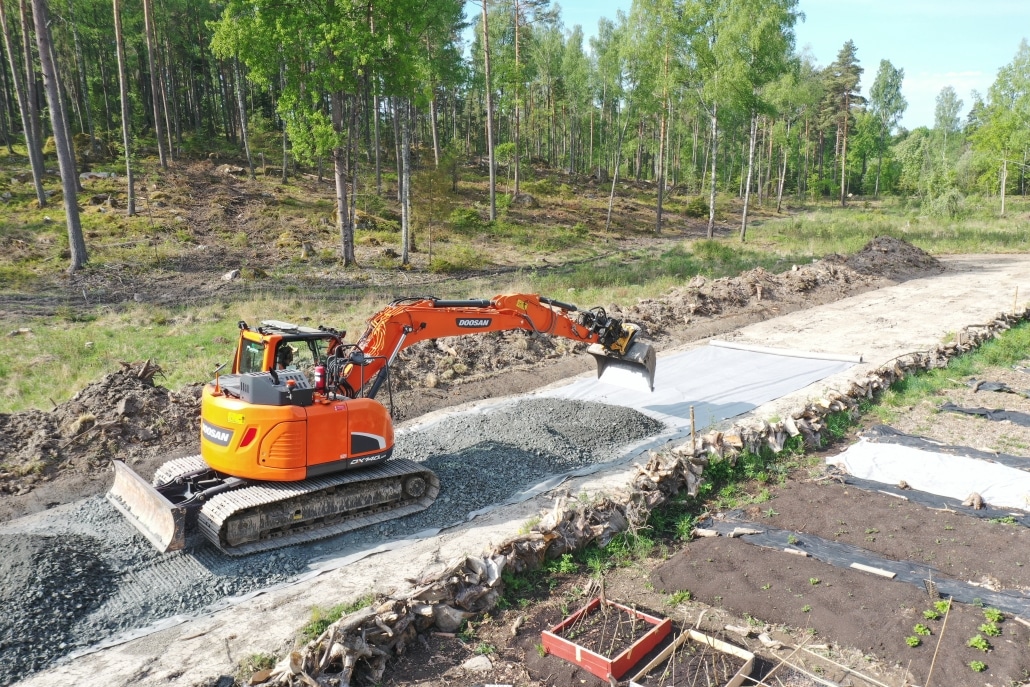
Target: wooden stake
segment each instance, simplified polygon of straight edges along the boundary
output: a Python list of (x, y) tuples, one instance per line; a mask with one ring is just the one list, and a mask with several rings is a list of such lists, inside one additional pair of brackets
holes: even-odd
[(695, 418), (694, 407), (692, 404), (690, 407), (690, 428), (691, 436), (692, 452), (696, 451), (695, 428)]
[(932, 659), (931, 664), (924, 687), (929, 687), (932, 674), (942, 638), (945, 630), (953, 599), (949, 598), (948, 602), (948, 606), (940, 632), (938, 636), (938, 640)]

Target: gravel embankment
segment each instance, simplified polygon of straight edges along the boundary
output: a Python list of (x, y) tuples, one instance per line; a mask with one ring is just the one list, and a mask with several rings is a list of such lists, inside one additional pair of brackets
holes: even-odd
[(128, 630), (179, 614), (194, 614), (225, 598), (288, 581), (307, 568), (308, 561), (341, 552), (358, 551), (429, 528), (445, 527), (464, 521), (471, 512), (502, 501), (552, 475), (615, 459), (627, 443), (653, 435), (663, 429), (660, 423), (628, 408), (556, 399), (529, 399), (479, 412), (463, 413), (398, 437), (395, 456), (422, 462), (438, 474), (443, 486), (437, 502), (427, 511), (323, 541), (240, 558), (228, 558), (199, 537), (190, 537), (186, 550), (161, 556), (101, 497), (94, 497), (9, 523), (0, 529), (0, 545), (6, 554), (0, 559), (0, 605), (0, 685), (6, 685), (75, 650)]

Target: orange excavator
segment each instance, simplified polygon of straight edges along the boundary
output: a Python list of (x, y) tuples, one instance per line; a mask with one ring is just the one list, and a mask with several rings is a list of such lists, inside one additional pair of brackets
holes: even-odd
[(531, 294), (510, 294), (487, 300), (444, 300), (428, 297), (398, 299), (372, 317), (357, 343), (346, 343), (346, 332), (324, 327), (313, 328), (269, 320), (254, 328), (239, 322), (239, 340), (230, 372), (204, 386), (200, 430), (201, 454), (170, 461), (159, 467), (151, 484), (116, 460), (114, 484), (107, 497), (161, 552), (184, 548), (186, 531), (195, 527), (224, 553), (241, 555), (323, 538), (429, 508), (441, 490), (437, 475), (416, 462), (390, 458), (395, 445), (390, 411), (374, 397), (389, 380), (390, 365), (402, 349), (425, 339), (516, 329), (587, 343), (598, 364), (598, 377), (653, 391), (655, 358), (653, 346), (637, 340), (638, 326), (608, 316), (602, 308), (582, 310), (573, 305)]

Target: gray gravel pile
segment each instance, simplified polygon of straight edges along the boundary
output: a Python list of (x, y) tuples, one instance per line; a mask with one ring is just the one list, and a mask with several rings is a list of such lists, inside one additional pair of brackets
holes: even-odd
[[(102, 497), (94, 497), (14, 521), (0, 529), (0, 547), (27, 552), (18, 557), (22, 564), (0, 563), (1, 600), (16, 599), (25, 612), (4, 614), (0, 648), (0, 685), (6, 685), (78, 647), (89, 645), (124, 631), (142, 627), (179, 614), (195, 614), (224, 599), (288, 581), (307, 569), (309, 561), (359, 551), (430, 528), (446, 527), (466, 520), (470, 512), (501, 502), (549, 477), (618, 458), (625, 444), (660, 432), (662, 424), (633, 410), (600, 404), (556, 399), (529, 399), (479, 412), (460, 414), (398, 437), (394, 457), (420, 461), (437, 473), (442, 483), (440, 497), (429, 510), (319, 542), (238, 558), (225, 556), (198, 535), (189, 537), (185, 551), (161, 555)], [(46, 605), (34, 606), (32, 597), (42, 575)]]
[(102, 556), (103, 547), (96, 539), (84, 536), (20, 535), (0, 535), (0, 581), (0, 681), (4, 676), (33, 671), (75, 647), (91, 643), (92, 637), (79, 635), (74, 629), (76, 622), (94, 610), (111, 590), (112, 571)]

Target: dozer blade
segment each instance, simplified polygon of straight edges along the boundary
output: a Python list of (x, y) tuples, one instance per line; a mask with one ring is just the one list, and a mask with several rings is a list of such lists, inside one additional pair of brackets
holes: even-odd
[(186, 508), (173, 505), (149, 483), (120, 461), (114, 461), (115, 475), (114, 483), (106, 498), (162, 553), (183, 549), (185, 545), (185, 530)]
[(597, 373), (599, 381), (630, 389), (650, 392), (654, 390), (656, 355), (654, 348), (649, 344), (637, 341), (632, 344), (626, 354), (621, 357), (615, 357), (607, 353), (601, 345), (592, 343), (587, 352), (594, 356), (597, 363)]

